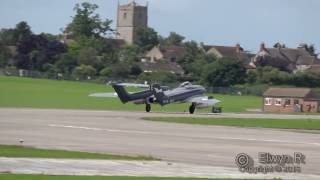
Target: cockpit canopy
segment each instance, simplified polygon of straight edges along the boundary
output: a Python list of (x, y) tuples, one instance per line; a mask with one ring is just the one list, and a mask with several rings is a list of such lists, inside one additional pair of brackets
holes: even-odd
[(193, 85), (188, 81), (185, 82), (183, 82), (183, 83), (178, 86), (180, 87), (188, 87)]

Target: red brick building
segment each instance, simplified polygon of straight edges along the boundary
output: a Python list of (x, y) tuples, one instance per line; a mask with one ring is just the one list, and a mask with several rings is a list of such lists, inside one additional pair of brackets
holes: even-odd
[(263, 111), (266, 112), (319, 112), (320, 108), (319, 109), (320, 101), (320, 96), (313, 91), (312, 89), (308, 88), (269, 88), (268, 90), (264, 92), (263, 97)]

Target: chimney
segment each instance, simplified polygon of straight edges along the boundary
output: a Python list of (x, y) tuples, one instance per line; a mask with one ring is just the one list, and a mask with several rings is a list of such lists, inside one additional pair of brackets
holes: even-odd
[(266, 50), (265, 43), (263, 41), (260, 46), (260, 51), (265, 51)]
[(243, 51), (243, 50), (239, 43), (237, 43), (236, 46), (236, 53), (239, 53)]

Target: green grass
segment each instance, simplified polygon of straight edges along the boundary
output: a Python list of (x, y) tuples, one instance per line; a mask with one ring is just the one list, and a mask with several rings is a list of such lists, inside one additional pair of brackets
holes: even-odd
[(25, 157), (46, 158), (57, 158), (78, 159), (97, 159), (118, 160), (160, 160), (149, 156), (129, 156), (121, 155), (105, 154), (95, 153), (81, 152), (73, 151), (57, 150), (39, 149), (30, 147), (11, 145), (0, 145), (0, 157)]
[[(111, 176), (59, 176), (39, 175), (27, 175), (7, 174), (0, 174), (0, 179), (3, 180), (210, 180), (210, 179), (198, 178), (176, 178), (158, 177), (131, 177)], [(212, 180), (234, 180), (232, 179), (211, 179)], [(244, 180), (246, 179), (241, 179)]]
[(245, 118), (247, 119), (239, 118), (199, 118), (167, 117), (146, 117), (145, 120), (157, 121), (173, 123), (185, 123), (189, 124), (212, 125), (232, 126), (247, 127), (254, 127), (271, 128), (294, 129), (320, 130), (320, 120), (302, 119), (253, 119)]
[[(120, 102), (118, 98), (108, 98), (88, 97), (89, 93), (104, 92), (114, 92), (111, 86), (107, 86), (102, 84), (85, 83), (81, 82), (63, 81), (15, 77), (10, 77), (0, 76), (0, 107), (20, 107), (43, 108), (72, 109), (82, 109), (105, 110), (115, 110), (138, 111), (144, 111), (144, 105), (134, 105), (133, 103), (123, 104)], [(249, 108), (260, 108), (262, 99), (261, 97), (249, 96), (239, 96), (221, 95), (209, 94), (222, 101), (223, 102), (219, 105), (223, 107), (223, 111), (228, 112), (242, 112)], [(189, 104), (171, 104), (166, 106), (152, 105), (152, 111), (167, 112), (181, 112), (188, 111)], [(139, 89), (129, 88), (129, 91), (136, 91)], [(201, 110), (209, 113), (210, 109)]]

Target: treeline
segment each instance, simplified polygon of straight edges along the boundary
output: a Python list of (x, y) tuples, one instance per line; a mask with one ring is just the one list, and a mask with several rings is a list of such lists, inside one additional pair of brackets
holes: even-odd
[(288, 85), (300, 87), (320, 87), (320, 76), (318, 73), (308, 72), (301, 72), (291, 73), (284, 71), (280, 71), (279, 69), (268, 66), (264, 67), (259, 67), (256, 69), (247, 71), (246, 77), (247, 79), (247, 83), (252, 84), (259, 84), (280, 85)]
[(145, 80), (151, 80), (159, 82), (176, 82), (179, 78), (172, 73), (166, 72), (143, 73), (142, 69), (138, 65), (144, 53), (159, 44), (170, 46), (171, 45), (182, 46), (186, 47), (187, 51), (185, 58), (178, 60), (185, 70), (187, 75), (193, 79), (200, 78), (204, 65), (213, 62), (215, 58), (207, 55), (198, 48), (198, 44), (194, 41), (184, 42), (185, 37), (173, 32), (167, 37), (161, 37), (153, 28), (140, 28), (137, 32), (137, 38), (134, 44), (130, 45), (119, 44), (119, 41), (114, 39), (110, 36), (116, 33), (110, 26), (112, 21), (108, 19), (102, 20), (96, 12), (98, 6), (90, 3), (76, 4), (74, 9), (75, 13), (72, 20), (67, 26), (64, 31), (69, 38), (64, 43), (65, 34), (55, 35), (44, 33), (38, 34), (34, 34), (30, 26), (25, 22), (18, 23), (15, 28), (9, 29), (1, 29), (0, 34), (0, 67), (6, 67), (47, 72), (53, 74), (61, 73), (65, 75), (83, 78), (90, 76), (104, 76), (118, 78), (127, 78)]
[[(44, 33), (38, 34), (34, 34), (30, 26), (25, 22), (18, 23), (15, 28), (9, 29), (1, 29), (0, 34), (0, 68), (13, 68), (40, 71), (52, 74), (63, 74), (67, 76), (72, 76), (76, 78), (86, 78), (89, 76), (102, 76), (120, 79), (129, 79), (165, 83), (172, 83), (186, 79), (195, 81), (208, 86), (220, 86), (224, 87), (239, 84), (245, 84), (249, 85), (256, 84), (289, 85), (298, 86), (319, 87), (320, 83), (319, 75), (308, 73), (299, 73), (293, 74), (270, 67), (263, 67), (252, 70), (247, 70), (240, 60), (224, 58), (219, 59), (203, 51), (195, 41), (185, 41), (185, 37), (174, 32), (170, 33), (168, 37), (162, 37), (153, 28), (139, 28), (137, 32), (137, 38), (135, 43), (131, 45), (123, 45), (111, 37), (115, 35), (115, 30), (111, 28), (112, 21), (108, 19), (102, 19), (96, 12), (98, 6), (90, 3), (76, 4), (74, 9), (75, 13), (72, 20), (63, 31), (71, 38), (66, 40), (64, 35), (55, 35)], [(171, 46), (172, 45), (185, 47), (186, 51), (185, 56), (177, 61), (185, 71), (185, 77), (178, 77), (174, 74), (167, 72), (144, 73), (138, 64), (146, 51), (159, 44)]]

